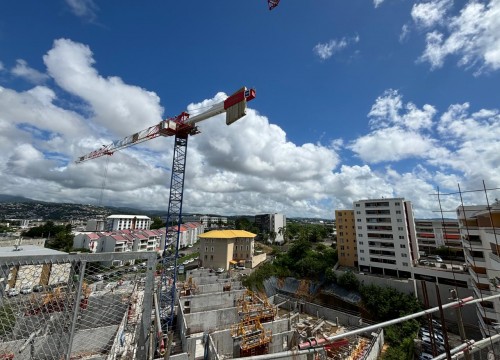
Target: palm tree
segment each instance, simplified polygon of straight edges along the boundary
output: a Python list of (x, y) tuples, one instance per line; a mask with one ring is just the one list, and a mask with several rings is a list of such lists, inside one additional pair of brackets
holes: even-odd
[(272, 243), (273, 245), (276, 238), (277, 234), (275, 231), (270, 231), (269, 233), (269, 237), (271, 241), (271, 245)]
[(279, 227), (278, 230), (278, 234), (282, 236), (283, 238), (283, 242), (284, 244), (287, 240), (288, 232), (287, 233), (287, 229), (284, 225), (283, 227)]

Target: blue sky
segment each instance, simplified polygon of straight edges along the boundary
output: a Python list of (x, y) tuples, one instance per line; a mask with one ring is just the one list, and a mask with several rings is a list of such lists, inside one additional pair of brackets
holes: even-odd
[[(64, 0), (45, 2), (22, 0), (1, 5), (0, 19), (0, 193), (23, 195), (41, 200), (98, 204), (106, 171), (103, 204), (160, 209), (167, 209), (173, 139), (159, 138), (110, 157), (75, 165), (73, 160), (105, 144), (158, 123), (161, 119), (216, 102), (243, 86), (256, 88), (258, 97), (250, 103), (247, 117), (227, 128), (221, 116), (200, 124), (201, 134), (190, 139), (184, 211), (230, 215), (281, 212), (290, 217), (301, 216), (331, 218), (335, 208), (350, 208), (353, 201), (369, 198), (404, 197), (412, 201), (417, 217), (435, 217), (438, 206), (435, 191), (456, 192), (458, 183), (465, 190), (482, 188), (484, 180), (488, 188), (500, 188), (500, 88), (500, 0), (480, 1), (425, 0), (282, 1), (273, 11), (268, 11), (266, 0), (245, 1), (137, 2), (128, 1)], [(444, 209), (453, 209), (459, 204), (456, 195), (442, 198)], [(485, 203), (484, 194), (474, 193), (465, 196), (469, 204)], [(490, 191), (490, 201), (500, 194)]]

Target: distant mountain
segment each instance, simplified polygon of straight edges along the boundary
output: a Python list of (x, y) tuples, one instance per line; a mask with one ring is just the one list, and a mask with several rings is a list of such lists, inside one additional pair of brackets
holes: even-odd
[(20, 196), (10, 195), (4, 194), (0, 194), (0, 203), (5, 203), (18, 202), (22, 203), (31, 202), (35, 202), (35, 200), (27, 198)]

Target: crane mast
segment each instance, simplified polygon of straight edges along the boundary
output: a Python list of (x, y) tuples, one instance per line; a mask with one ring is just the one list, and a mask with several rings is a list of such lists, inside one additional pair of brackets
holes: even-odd
[(167, 217), (165, 243), (163, 254), (161, 280), (157, 290), (159, 294), (160, 308), (160, 315), (163, 331), (170, 331), (174, 322), (175, 312), (174, 312), (177, 276), (177, 263), (179, 251), (180, 231), (182, 220), (182, 210), (187, 149), (188, 140), (189, 136), (199, 133), (196, 124), (219, 114), (226, 113), (226, 124), (229, 125), (242, 117), (246, 115), (246, 102), (254, 99), (256, 95), (255, 90), (243, 87), (223, 101), (214, 105), (205, 111), (191, 117), (186, 111), (175, 117), (164, 120), (157, 124), (100, 148), (78, 158), (75, 162), (80, 163), (107, 155), (112, 155), (117, 151), (162, 136), (175, 136)]

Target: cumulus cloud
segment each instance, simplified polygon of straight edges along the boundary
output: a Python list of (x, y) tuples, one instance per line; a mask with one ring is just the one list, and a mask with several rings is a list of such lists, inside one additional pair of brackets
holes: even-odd
[[(368, 132), (353, 139), (329, 139), (327, 144), (317, 143), (295, 144), (287, 138), (285, 130), (252, 108), (248, 109), (246, 117), (227, 127), (223, 114), (198, 124), (202, 134), (190, 138), (186, 171), (184, 211), (227, 215), (281, 212), (290, 217), (301, 216), (331, 218), (335, 208), (352, 208), (352, 202), (360, 199), (397, 196), (414, 201), (417, 217), (432, 216), (436, 201), (430, 194), (437, 188), (455, 190), (457, 181), (475, 189), (483, 178), (487, 184), (500, 184), (498, 170), (500, 166), (500, 121), (498, 109), (474, 109), (473, 104), (452, 104), (441, 113), (431, 104), (417, 104), (405, 100), (399, 91), (389, 89), (376, 99), (367, 114)], [(29, 187), (29, 197), (41, 200), (97, 204), (103, 190), (103, 204), (153, 209), (167, 209), (173, 138), (162, 137), (116, 153), (111, 157), (98, 159), (75, 165), (72, 160), (122, 136), (126, 136), (146, 127), (144, 118), (152, 125), (160, 121), (163, 110), (157, 95), (136, 85), (127, 84), (118, 77), (100, 74), (89, 46), (61, 38), (44, 57), (48, 75), (59, 87), (56, 91), (47, 85), (39, 85), (22, 92), (0, 86), (0, 193), (25, 194)], [(218, 93), (205, 100), (188, 106), (189, 113), (195, 114), (198, 109), (221, 101), (227, 96), (223, 93)], [(446, 200), (448, 207), (455, 200)], [(351, 159), (351, 150), (357, 158)]]
[(408, 39), (410, 32), (410, 28), (408, 24), (404, 24), (402, 27), (401, 32), (399, 36), (399, 42), (404, 43)]
[[(473, 68), (476, 75), (488, 70), (500, 70), (500, 0), (491, 0), (485, 3), (474, 1), (467, 2), (457, 15), (444, 16), (445, 11), (440, 11), (428, 4), (447, 4), (447, 1), (442, 1), (420, 4), (419, 11), (412, 10), (412, 16), (417, 23), (426, 27), (430, 30), (426, 35), (426, 47), (419, 60), (423, 62), (428, 62), (433, 70), (442, 67), (446, 58), (450, 56), (457, 56), (459, 65), (468, 69)], [(435, 29), (434, 26), (438, 23), (443, 23), (444, 29)], [(425, 4), (431, 9), (426, 12), (421, 9)], [(448, 5), (443, 8), (447, 9)]]
[(418, 26), (425, 27), (430, 27), (434, 26), (438, 24), (442, 24), (445, 18), (446, 13), (451, 8), (453, 4), (453, 0), (431, 0), (431, 1), (414, 4), (411, 11), (411, 15), (414, 21)]
[(95, 124), (110, 130), (114, 136), (125, 136), (142, 129), (155, 124), (162, 120), (163, 109), (160, 104), (160, 100), (156, 93), (131, 85), (125, 84), (120, 78), (115, 76), (105, 77), (101, 76), (94, 67), (95, 61), (89, 47), (83, 44), (74, 42), (68, 39), (59, 39), (54, 42), (54, 46), (43, 58), (49, 74), (61, 88), (85, 101), (93, 115), (92, 120)]
[(321, 60), (325, 60), (330, 58), (336, 53), (340, 52), (351, 44), (359, 42), (360, 39), (359, 36), (355, 36), (351, 38), (344, 37), (340, 39), (333, 39), (325, 43), (319, 43), (313, 47), (313, 51)]
[(96, 18), (96, 12), (98, 8), (94, 1), (95, 0), (64, 0), (70, 9), (73, 14), (77, 16), (91, 21)]
[(18, 59), (16, 62), (16, 66), (12, 68), (11, 73), (16, 76), (23, 78), (32, 83), (37, 84), (42, 83), (48, 79), (48, 75), (41, 72), (28, 66), (28, 63), (22, 59)]

